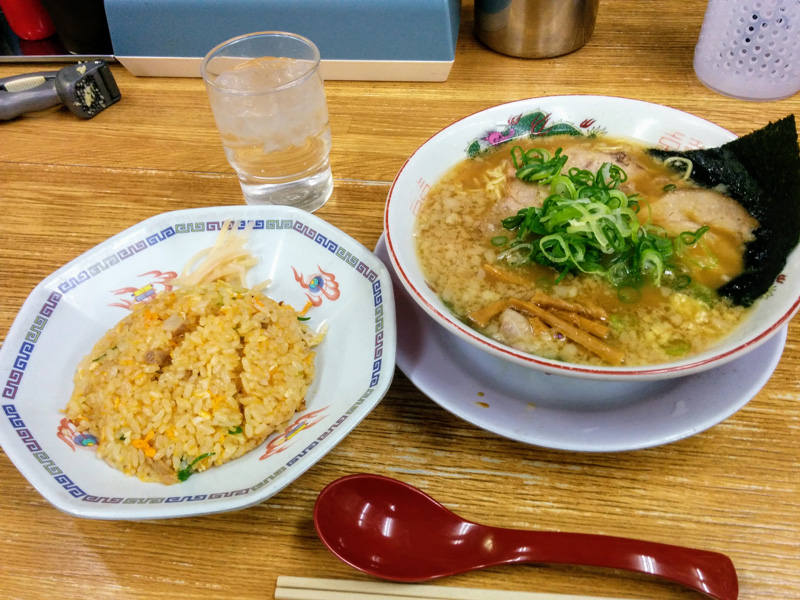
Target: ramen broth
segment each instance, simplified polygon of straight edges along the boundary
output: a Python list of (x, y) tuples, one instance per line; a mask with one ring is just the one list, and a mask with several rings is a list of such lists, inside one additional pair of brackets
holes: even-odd
[[(739, 204), (717, 191), (697, 187), (681, 173), (647, 154), (645, 148), (627, 140), (559, 136), (514, 142), (523, 148), (546, 148), (552, 155), (560, 147), (569, 158), (562, 172), (574, 166), (594, 172), (606, 161), (621, 167), (628, 176), (618, 189), (639, 200), (638, 221), (656, 226), (672, 237), (704, 227), (708, 228), (697, 243), (687, 248), (677, 260), (688, 285), (656, 285), (648, 279), (633, 294), (623, 293), (604, 276), (571, 273), (563, 275), (551, 267), (533, 263), (512, 265), (504, 256), (505, 238), (513, 239), (517, 232), (503, 228), (502, 220), (531, 205), (539, 205), (550, 193), (549, 186), (517, 180), (509, 143), (456, 166), (431, 188), (416, 221), (415, 238), (417, 254), (428, 284), (455, 315), (485, 335), (516, 349), (550, 359), (582, 364), (635, 366), (674, 361), (703, 351), (734, 329), (744, 318), (748, 310), (718, 296), (714, 290), (740, 273), (743, 267), (743, 250), (758, 224)], [(584, 340), (584, 331), (593, 339)]]

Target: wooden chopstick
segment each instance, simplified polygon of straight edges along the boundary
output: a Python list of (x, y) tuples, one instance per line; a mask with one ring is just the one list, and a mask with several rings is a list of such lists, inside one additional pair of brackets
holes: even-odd
[(284, 576), (279, 576), (274, 596), (276, 600), (382, 600), (388, 597), (392, 600), (618, 600), (624, 599), (591, 596), (497, 590), (430, 585), (393, 583), (370, 581)]

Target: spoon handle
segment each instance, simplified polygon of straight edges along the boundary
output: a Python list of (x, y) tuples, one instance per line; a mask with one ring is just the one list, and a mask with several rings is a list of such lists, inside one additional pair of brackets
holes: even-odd
[(557, 532), (524, 531), (489, 527), (491, 536), (503, 547), (503, 563), (522, 562), (557, 563), (618, 569), (654, 575), (690, 587), (719, 600), (736, 600), (738, 596), (738, 580), (733, 563), (727, 556), (719, 553), (666, 544), (603, 535)]

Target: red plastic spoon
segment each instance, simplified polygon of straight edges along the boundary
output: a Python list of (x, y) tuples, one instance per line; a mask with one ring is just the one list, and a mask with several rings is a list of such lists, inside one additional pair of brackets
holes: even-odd
[(358, 474), (341, 478), (328, 485), (319, 495), (314, 510), (314, 521), (320, 540), (342, 561), (364, 572), (383, 579), (406, 582), (425, 581), (495, 565), (514, 563), (555, 563), (613, 568), (654, 575), (687, 586), (718, 600), (736, 600), (738, 596), (738, 578), (731, 560), (723, 554), (671, 545), (602, 535), (514, 530), (483, 525), (464, 520), (418, 489), (397, 480), (377, 475)]

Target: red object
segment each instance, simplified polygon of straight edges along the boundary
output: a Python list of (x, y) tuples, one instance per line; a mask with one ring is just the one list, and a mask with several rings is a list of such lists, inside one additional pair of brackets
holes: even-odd
[(0, 7), (10, 27), (15, 34), (22, 39), (30, 41), (42, 40), (55, 34), (56, 30), (49, 14), (38, 0), (0, 0)]
[(24, 56), (49, 56), (64, 55), (66, 52), (57, 37), (51, 37), (40, 40), (32, 41), (21, 39), (19, 41), (20, 52)]
[(718, 553), (665, 544), (601, 535), (507, 529), (483, 525), (464, 520), (418, 489), (394, 479), (375, 475), (361, 474), (343, 477), (329, 484), (319, 495), (314, 510), (314, 521), (320, 540), (342, 561), (368, 574), (393, 581), (418, 582), (496, 565), (515, 563), (555, 563), (619, 569), (653, 575), (687, 586), (718, 600), (738, 600), (738, 578), (733, 564), (727, 556)]

